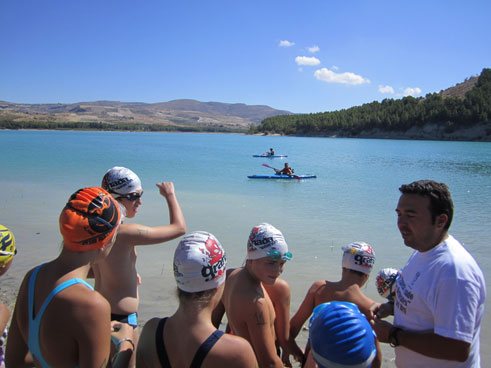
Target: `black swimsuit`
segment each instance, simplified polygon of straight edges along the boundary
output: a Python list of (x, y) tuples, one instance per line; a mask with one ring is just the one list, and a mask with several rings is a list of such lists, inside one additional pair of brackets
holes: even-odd
[[(203, 361), (216, 342), (220, 339), (224, 332), (220, 330), (216, 330), (206, 339), (198, 349), (195, 355), (191, 364), (190, 368), (200, 368)], [(161, 366), (164, 368), (171, 368), (163, 339), (163, 333), (164, 327), (167, 317), (160, 320), (158, 326), (156, 330), (156, 347), (160, 362)]]

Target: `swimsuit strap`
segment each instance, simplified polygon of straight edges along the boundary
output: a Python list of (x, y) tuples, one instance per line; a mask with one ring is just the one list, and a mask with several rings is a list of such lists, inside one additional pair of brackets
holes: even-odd
[[(200, 368), (203, 361), (208, 353), (219, 339), (220, 339), (224, 332), (220, 330), (216, 330), (203, 342), (197, 351), (195, 355), (191, 364), (190, 368)], [(170, 362), (168, 358), (167, 352), (164, 344), (163, 337), (163, 333), (165, 324), (168, 318), (166, 317), (160, 320), (156, 330), (156, 348), (160, 363), (163, 368), (171, 368)]]
[(30, 318), (28, 319), (34, 319), (34, 289), (36, 277), (39, 270), (44, 264), (41, 264), (35, 268), (29, 280), (28, 289), (28, 310), (30, 313)]
[(28, 289), (28, 308), (29, 314), (28, 341), (28, 346), (31, 351), (31, 353), (38, 361), (42, 367), (49, 367), (42, 354), (39, 344), (39, 332), (41, 320), (45, 310), (54, 296), (61, 291), (70, 286), (80, 283), (86, 285), (89, 289), (94, 290), (92, 286), (82, 279), (76, 278), (68, 280), (59, 285), (54, 289), (50, 293), (43, 303), (36, 316), (34, 316), (34, 295), (36, 278), (39, 270), (44, 264), (42, 264), (35, 268), (29, 280)]
[(216, 330), (202, 343), (195, 355), (191, 364), (190, 368), (200, 368), (203, 361), (209, 352), (215, 344), (221, 337), (225, 333), (220, 330)]
[(163, 332), (165, 323), (167, 319), (167, 317), (165, 317), (160, 320), (156, 330), (156, 349), (159, 359), (162, 368), (171, 368), (170, 362), (166, 351), (163, 339)]
[(66, 288), (75, 284), (79, 284), (79, 283), (83, 284), (89, 288), (90, 290), (94, 290), (94, 288), (84, 280), (78, 278), (74, 278), (69, 280), (68, 280), (59, 285), (52, 290), (44, 302), (36, 317), (34, 318), (36, 319), (40, 318), (44, 312), (52, 298), (58, 293)]

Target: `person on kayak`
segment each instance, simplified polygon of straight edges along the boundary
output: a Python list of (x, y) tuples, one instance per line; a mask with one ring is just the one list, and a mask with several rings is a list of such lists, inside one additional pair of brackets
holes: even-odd
[(275, 155), (275, 152), (273, 148), (270, 148), (270, 151), (266, 154), (273, 156), (271, 155)]
[(294, 172), (294, 170), (287, 164), (289, 163), (285, 163), (284, 168), (280, 170), (277, 170), (275, 169), (276, 174), (279, 175), (285, 175), (292, 176)]

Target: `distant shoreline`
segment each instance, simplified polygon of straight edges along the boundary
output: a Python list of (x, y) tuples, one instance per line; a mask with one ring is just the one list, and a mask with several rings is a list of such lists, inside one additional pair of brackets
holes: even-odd
[[(367, 131), (363, 131), (358, 134), (351, 134), (340, 130), (322, 134), (290, 135), (297, 137), (314, 137), (337, 138), (379, 139), (408, 140), (423, 140), (446, 141), (490, 142), (491, 142), (491, 122), (480, 124), (468, 128), (458, 129), (452, 132), (446, 132), (444, 128), (436, 124), (430, 124), (420, 127), (413, 127), (404, 132), (398, 131), (386, 131), (375, 129)], [(264, 135), (277, 136), (281, 134), (276, 134), (254, 133), (258, 136)]]
[(44, 131), (103, 132), (151, 133), (187, 133), (210, 134), (232, 134), (243, 135), (266, 136), (282, 136), (301, 137), (324, 138), (347, 138), (370, 139), (416, 140), (451, 141), (480, 142), (491, 142), (491, 122), (489, 122), (462, 129), (458, 129), (452, 132), (447, 132), (440, 126), (436, 124), (428, 124), (422, 127), (413, 127), (405, 132), (395, 131), (386, 131), (375, 129), (368, 131), (363, 131), (358, 134), (352, 134), (342, 131), (335, 131), (323, 134), (308, 134), (284, 135), (277, 133), (257, 133), (251, 134), (246, 132), (236, 131), (181, 131), (179, 130), (171, 131), (112, 130), (88, 129), (51, 129), (22, 128), (18, 129), (0, 128), (0, 130), (9, 130), (13, 131), (17, 130), (26, 131)]

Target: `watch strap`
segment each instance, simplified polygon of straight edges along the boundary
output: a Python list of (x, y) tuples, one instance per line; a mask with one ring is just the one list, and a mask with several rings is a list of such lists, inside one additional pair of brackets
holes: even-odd
[(401, 328), (393, 326), (390, 331), (389, 334), (389, 342), (390, 346), (395, 347), (400, 345), (397, 335), (398, 332), (402, 330)]

